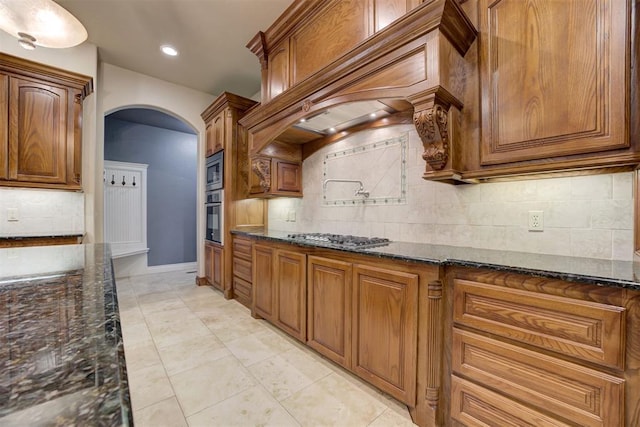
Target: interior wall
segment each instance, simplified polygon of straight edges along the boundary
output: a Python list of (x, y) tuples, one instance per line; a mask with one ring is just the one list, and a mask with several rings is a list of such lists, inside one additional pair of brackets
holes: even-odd
[[(93, 206), (95, 183), (94, 165), (96, 154), (96, 107), (99, 95), (95, 91), (84, 100), (82, 125), (83, 129), (82, 155), (83, 161), (82, 192), (74, 196), (70, 196), (68, 191), (58, 190), (35, 190), (16, 188), (0, 188), (0, 207), (17, 207), (23, 218), (12, 225), (4, 224), (3, 236), (32, 235), (41, 234), (45, 229), (50, 233), (63, 233), (67, 232), (85, 234), (85, 242), (95, 242), (94, 227), (94, 210)], [(66, 49), (50, 49), (39, 47), (31, 51), (25, 50), (18, 45), (17, 39), (0, 30), (0, 52), (93, 77), (94, 89), (98, 84), (98, 61), (97, 46), (87, 42), (75, 47)], [(60, 200), (66, 200), (64, 209), (57, 209)], [(16, 206), (9, 206), (12, 202)]]
[[(412, 125), (404, 125), (359, 133), (349, 138), (323, 148), (305, 160), (303, 166), (303, 199), (274, 199), (269, 201), (269, 224), (272, 229), (288, 231), (325, 232), (386, 237), (392, 240), (573, 256), (622, 260), (632, 260), (633, 253), (633, 172), (625, 173), (559, 178), (461, 185), (452, 185), (428, 181), (421, 178), (425, 166), (421, 156), (423, 149), (420, 139)], [(324, 206), (322, 197), (323, 163), (325, 154), (359, 146), (363, 144), (396, 136), (408, 131), (409, 139), (406, 168), (407, 204), (380, 206)], [(543, 210), (544, 232), (532, 232), (528, 231), (528, 211)], [(357, 169), (358, 156), (353, 156), (353, 168)], [(370, 168), (385, 168), (385, 164), (372, 164)]]
[(197, 178), (196, 174), (197, 156), (197, 136), (181, 132), (115, 119), (108, 116), (105, 119), (105, 160), (148, 164), (147, 177), (147, 223), (148, 265), (153, 266), (196, 262), (197, 239), (196, 234), (196, 219), (197, 213), (196, 198)]
[[(215, 96), (147, 76), (106, 63), (101, 63), (99, 68), (100, 78), (100, 85), (98, 89), (100, 100), (97, 113), (98, 121), (98, 135), (96, 143), (96, 149), (100, 154), (95, 163), (94, 176), (102, 182), (103, 157), (104, 149), (104, 118), (106, 114), (128, 107), (150, 107), (170, 114), (188, 123), (197, 133), (197, 159), (204, 159), (205, 148), (204, 144), (205, 132), (205, 126), (200, 114), (213, 100)], [(203, 250), (204, 232), (204, 210), (198, 210), (197, 215), (197, 242), (198, 276), (204, 276)], [(95, 206), (96, 210), (96, 234), (100, 233), (100, 238), (103, 239), (103, 193), (101, 185), (96, 192)], [(197, 206), (204, 206), (204, 161), (198, 161), (196, 173), (197, 181)]]

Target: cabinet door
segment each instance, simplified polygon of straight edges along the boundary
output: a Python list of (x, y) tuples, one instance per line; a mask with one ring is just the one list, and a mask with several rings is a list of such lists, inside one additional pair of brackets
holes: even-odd
[(213, 125), (213, 121), (206, 123), (205, 134), (206, 142), (205, 157), (208, 157), (214, 154), (214, 137), (213, 133), (214, 129)]
[(276, 304), (277, 309), (275, 322), (284, 330), (296, 338), (302, 341), (306, 341), (306, 255), (291, 251), (277, 250), (275, 270)]
[(269, 53), (268, 76), (268, 100), (272, 99), (289, 88), (289, 40), (287, 37), (281, 44), (273, 48), (272, 52)]
[(627, 75), (629, 42), (628, 29), (631, 2), (624, 0), (572, 0), (560, 1), (538, 0), (525, 1), (517, 0), (480, 0), (480, 35), (482, 138), (481, 161), (486, 165), (581, 154), (623, 148), (629, 146), (627, 97), (630, 89)]
[(252, 271), (253, 279), (253, 301), (252, 310), (253, 314), (273, 321), (275, 310), (275, 295), (273, 267), (275, 250), (270, 247), (257, 244), (253, 245), (253, 267)]
[(225, 120), (226, 110), (222, 110), (212, 121), (212, 146), (213, 150), (212, 154), (224, 149), (225, 131)]
[(213, 266), (212, 279), (212, 284), (216, 287), (221, 290), (225, 290), (224, 277), (224, 265), (223, 248), (218, 246), (214, 246), (212, 252), (212, 262)]
[(9, 104), (9, 178), (13, 180), (44, 183), (66, 183), (68, 94), (66, 90), (61, 88), (12, 77), (10, 77)]
[(213, 284), (213, 247), (209, 244), (205, 244), (205, 251), (204, 255), (205, 259), (205, 277), (208, 284)]
[(309, 256), (308, 265), (308, 295), (307, 314), (308, 336), (307, 344), (318, 352), (337, 363), (347, 368), (351, 367), (352, 283), (352, 265), (345, 262), (313, 256)]
[(418, 275), (356, 264), (354, 269), (352, 369), (355, 373), (399, 400), (411, 406), (415, 405), (416, 395), (417, 345)]
[(276, 191), (283, 192), (302, 192), (301, 172), (301, 168), (300, 164), (277, 160), (276, 161), (276, 182), (277, 184)]

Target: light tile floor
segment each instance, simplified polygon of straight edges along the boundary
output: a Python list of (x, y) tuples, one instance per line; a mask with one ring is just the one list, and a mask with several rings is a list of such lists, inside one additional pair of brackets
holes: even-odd
[(406, 407), (370, 386), (264, 321), (253, 319), (248, 309), (233, 300), (225, 300), (221, 293), (210, 288), (195, 286), (195, 274), (182, 271), (117, 279), (117, 287), (135, 426), (339, 426), (358, 427), (413, 426)]

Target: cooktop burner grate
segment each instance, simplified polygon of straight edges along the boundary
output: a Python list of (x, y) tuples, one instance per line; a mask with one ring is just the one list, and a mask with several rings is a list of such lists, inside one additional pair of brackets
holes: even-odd
[(368, 248), (388, 245), (391, 241), (387, 238), (371, 237), (365, 237), (349, 235), (344, 235), (325, 233), (296, 233), (288, 235), (288, 238), (298, 241), (303, 241), (311, 243), (315, 242), (329, 244), (334, 246), (350, 248)]

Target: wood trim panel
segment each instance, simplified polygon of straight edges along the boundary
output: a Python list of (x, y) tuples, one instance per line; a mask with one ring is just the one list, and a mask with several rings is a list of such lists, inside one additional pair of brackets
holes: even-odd
[(588, 361), (606, 365), (619, 369), (624, 369), (624, 339), (625, 323), (624, 308), (591, 302), (500, 287), (454, 278), (454, 302), (453, 319), (456, 324), (463, 325)]
[[(9, 161), (8, 152), (9, 145), (8, 126), (2, 125), (0, 128), (0, 180), (9, 179)], [(0, 123), (8, 123), (9, 119), (9, 76), (0, 73)]]
[(466, 427), (485, 427), (489, 426), (512, 427), (532, 426), (541, 427), (563, 427), (576, 426), (571, 424), (555, 419), (488, 390), (456, 376), (452, 376), (451, 417)]
[(5, 238), (0, 238), (0, 248), (13, 247), (57, 245), (61, 245), (78, 244), (82, 242), (82, 236), (62, 236), (40, 237)]
[(313, 256), (308, 256), (308, 286), (307, 321), (308, 331), (307, 344), (314, 349), (331, 360), (347, 368), (351, 368), (352, 312), (352, 264), (347, 262)]
[[(352, 366), (355, 373), (399, 400), (411, 406), (415, 406), (416, 400), (417, 332), (418, 312), (418, 289), (419, 279), (417, 274), (408, 273), (369, 266), (353, 264), (353, 301)], [(389, 348), (387, 353), (372, 351), (377, 348)]]
[(538, 410), (549, 412), (574, 422), (582, 426), (620, 426), (624, 420), (624, 380), (619, 378), (552, 357), (544, 355), (489, 338), (454, 328), (452, 348), (452, 370), (455, 374), (479, 383), (500, 393), (531, 405)]

